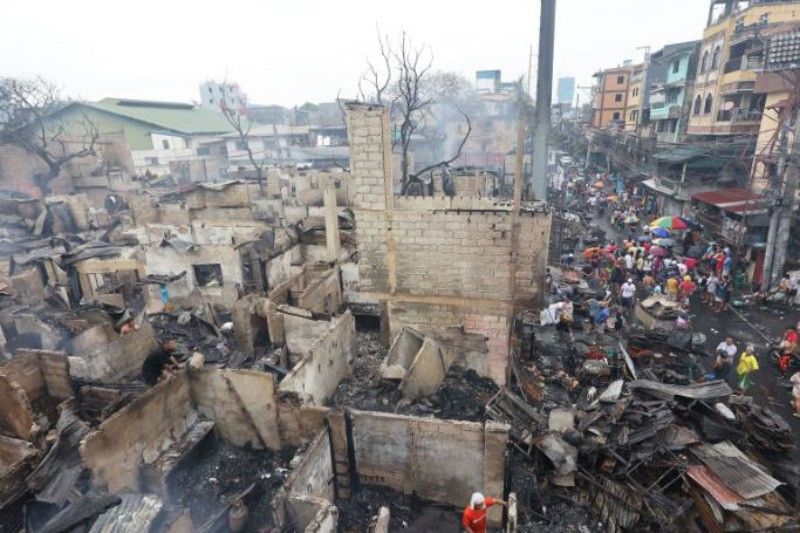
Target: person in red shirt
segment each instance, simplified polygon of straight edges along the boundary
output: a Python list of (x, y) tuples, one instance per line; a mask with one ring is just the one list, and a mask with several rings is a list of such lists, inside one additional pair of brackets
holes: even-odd
[(800, 338), (796, 329), (790, 325), (786, 327), (782, 341), (780, 345), (781, 353), (779, 357), (779, 366), (781, 373), (785, 375), (788, 373), (791, 362), (795, 356)]
[(470, 504), (465, 508), (462, 519), (462, 524), (469, 533), (485, 533), (487, 518), (486, 520), (487, 508), (497, 504), (505, 506), (506, 502), (502, 500), (489, 497), (484, 497), (482, 493), (477, 492), (472, 495)]

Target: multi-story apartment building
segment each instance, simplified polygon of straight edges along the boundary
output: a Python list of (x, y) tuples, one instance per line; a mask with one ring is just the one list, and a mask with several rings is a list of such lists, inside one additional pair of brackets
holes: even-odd
[(625, 117), (625, 131), (636, 131), (642, 120), (643, 104), (645, 100), (646, 78), (645, 64), (639, 64), (631, 67), (630, 74), (630, 78), (626, 102)]
[(692, 41), (683, 43), (670, 44), (651, 55), (648, 73), (649, 92), (648, 99), (648, 119), (657, 140), (662, 143), (675, 143), (683, 139), (686, 131), (692, 99), (692, 87), (695, 74), (697, 51), (700, 41)]
[(613, 124), (624, 126), (630, 80), (632, 73), (632, 65), (628, 62), (622, 66), (599, 71), (592, 76), (597, 79), (593, 110), (594, 114), (592, 124), (596, 128), (606, 128)]
[(765, 95), (753, 92), (758, 72), (763, 69), (767, 39), (771, 33), (784, 31), (787, 25), (800, 21), (800, 1), (758, 0), (747, 2), (732, 0), (712, 0), (710, 4), (708, 22), (704, 31), (700, 49), (699, 64), (695, 80), (695, 90), (688, 130), (689, 135), (713, 136), (758, 135), (765, 104)]

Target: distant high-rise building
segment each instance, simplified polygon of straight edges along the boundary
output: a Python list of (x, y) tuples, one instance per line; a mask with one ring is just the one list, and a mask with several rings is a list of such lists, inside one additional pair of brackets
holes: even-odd
[(219, 111), (223, 102), (228, 108), (243, 111), (246, 106), (246, 95), (241, 90), (238, 84), (234, 83), (219, 83), (213, 80), (208, 80), (200, 85), (200, 96), (201, 108)]
[(557, 104), (567, 104), (572, 105), (574, 101), (576, 82), (575, 77), (562, 77), (558, 79), (557, 90)]

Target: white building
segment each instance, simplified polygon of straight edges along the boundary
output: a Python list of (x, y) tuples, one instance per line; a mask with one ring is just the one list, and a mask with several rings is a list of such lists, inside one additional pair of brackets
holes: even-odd
[(222, 102), (229, 108), (238, 110), (242, 113), (246, 107), (247, 99), (246, 94), (241, 91), (241, 89), (237, 83), (220, 83), (213, 80), (209, 80), (200, 84), (200, 96), (201, 108), (211, 110), (219, 111)]

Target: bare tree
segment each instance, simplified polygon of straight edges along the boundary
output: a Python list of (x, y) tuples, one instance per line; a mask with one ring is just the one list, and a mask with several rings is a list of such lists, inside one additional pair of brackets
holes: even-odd
[(399, 137), (401, 161), (401, 183), (404, 189), (407, 185), (410, 169), (410, 160), (409, 156), (411, 141), (414, 134), (420, 127), (420, 122), (424, 117), (424, 109), (434, 100), (423, 91), (425, 78), (432, 65), (432, 54), (426, 52), (425, 47), (415, 48), (408, 39), (403, 31), (398, 49), (394, 54), (396, 65), (398, 72), (396, 83), (397, 92), (396, 105), (400, 125), (399, 132)]
[[(363, 101), (373, 101), (379, 105), (385, 105), (384, 99), (384, 95), (389, 88), (392, 81), (392, 66), (391, 68), (392, 57), (391, 44), (387, 35), (381, 35), (379, 27), (377, 30), (377, 37), (379, 49), (381, 67), (377, 65), (367, 58), (367, 70), (360, 78), (358, 84), (359, 97)], [(364, 86), (369, 87), (370, 94), (364, 93)]]
[(41, 78), (25, 80), (6, 77), (0, 79), (0, 142), (15, 145), (36, 156), (48, 167), (47, 174), (35, 176), (44, 195), (50, 192), (50, 182), (59, 175), (63, 166), (75, 159), (90, 156), (97, 156), (97, 148), (99, 133), (97, 126), (86, 113), (80, 112), (80, 119), (69, 121), (57, 117), (56, 113), (68, 105), (60, 98), (58, 89), (55, 85)]
[(228, 123), (233, 129), (237, 135), (238, 147), (246, 152), (249, 161), (254, 170), (260, 189), (262, 195), (264, 195), (264, 170), (265, 164), (264, 160), (258, 161), (249, 141), (250, 139), (250, 133), (253, 123), (245, 114), (243, 108), (235, 108), (228, 106), (225, 96), (220, 99), (219, 107), (221, 112)]

